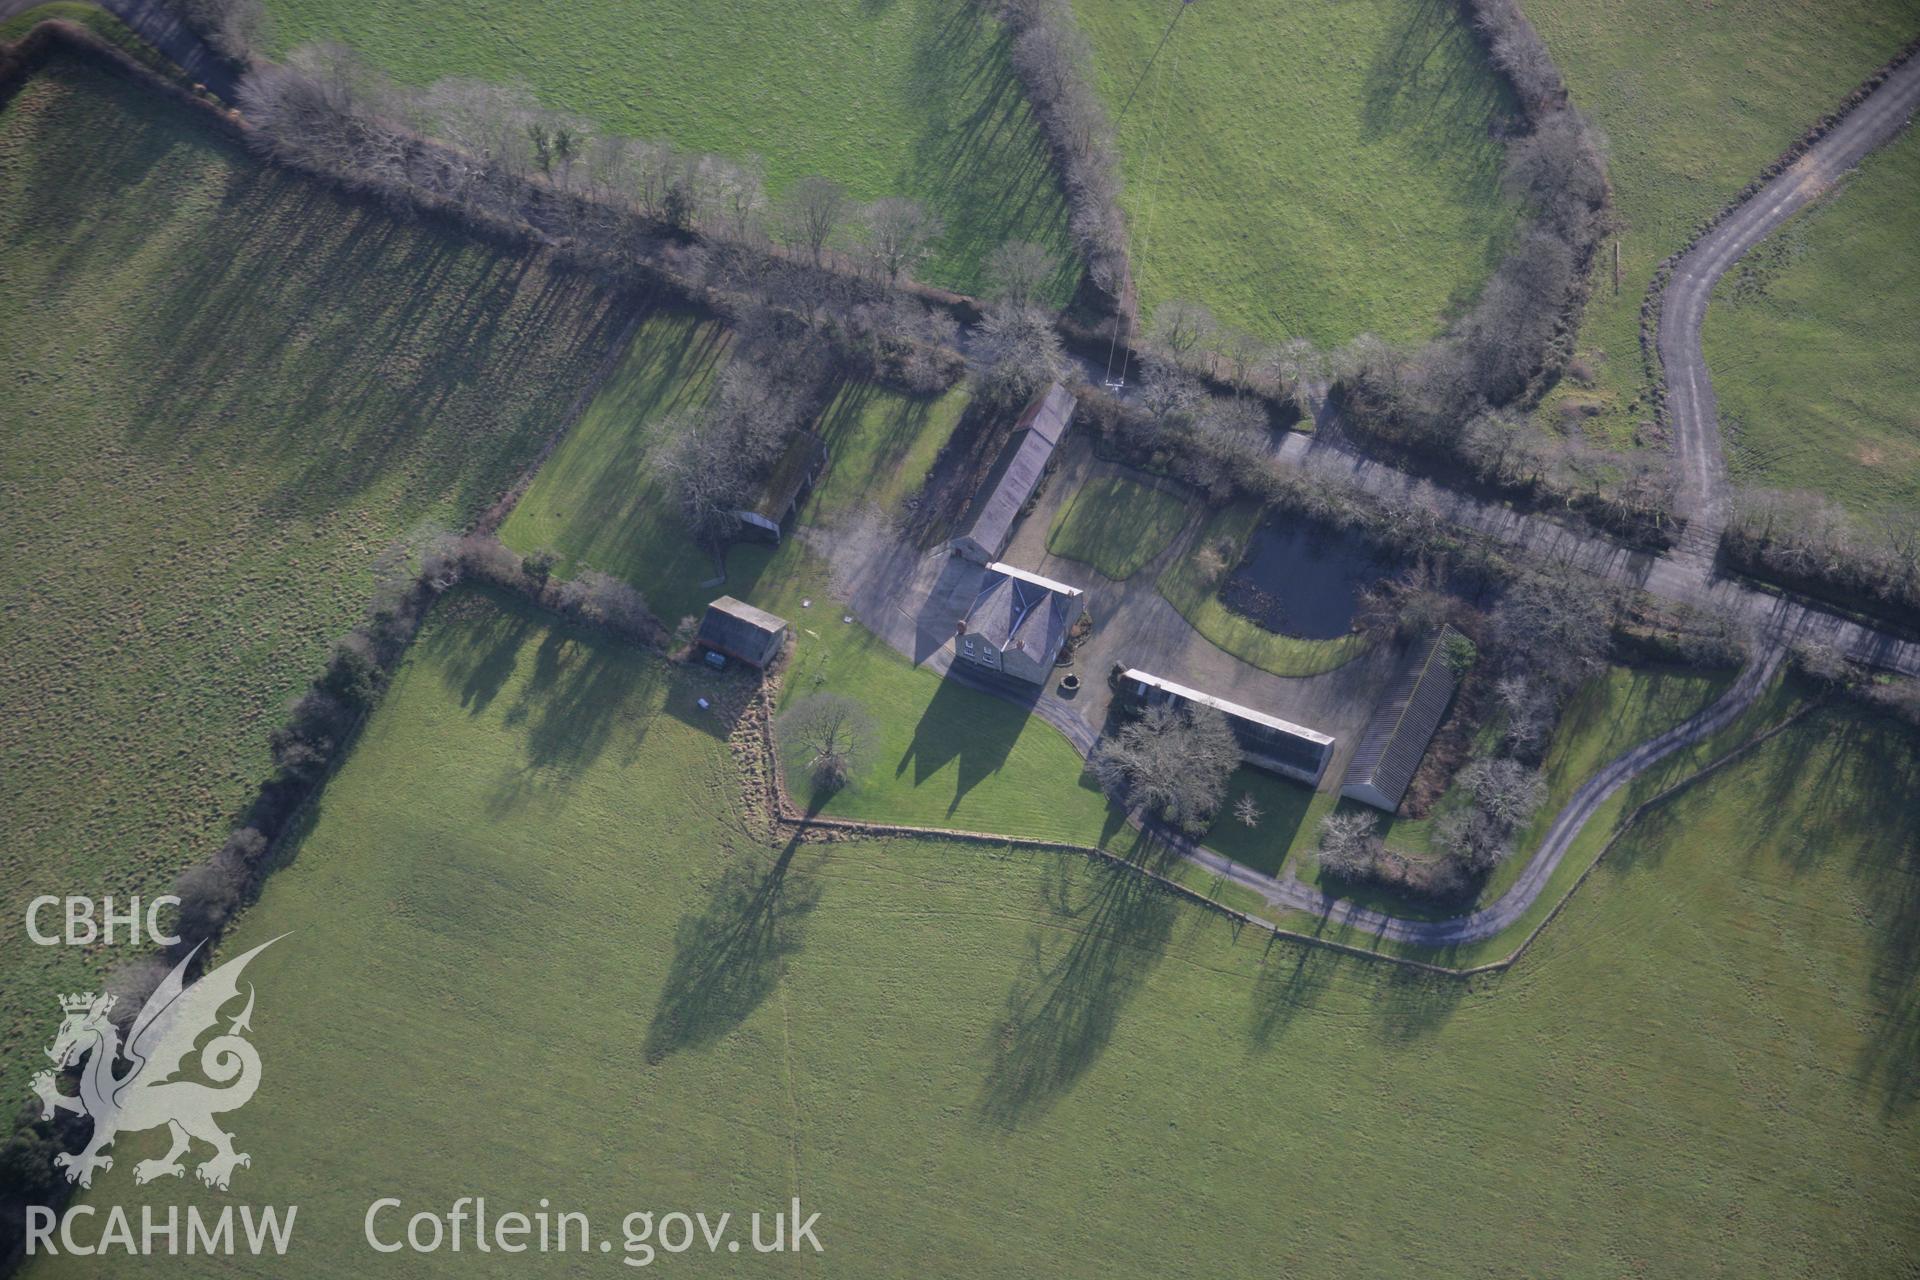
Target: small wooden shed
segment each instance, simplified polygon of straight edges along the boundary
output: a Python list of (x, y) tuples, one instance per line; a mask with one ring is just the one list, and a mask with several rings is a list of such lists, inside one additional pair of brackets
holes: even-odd
[(784, 619), (728, 596), (723, 596), (710, 604), (701, 622), (696, 639), (698, 648), (763, 669), (781, 653), (788, 637), (789, 625)]

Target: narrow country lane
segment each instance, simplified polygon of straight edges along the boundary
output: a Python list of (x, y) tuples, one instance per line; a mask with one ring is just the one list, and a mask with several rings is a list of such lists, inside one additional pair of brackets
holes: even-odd
[(1667, 403), (1675, 434), (1674, 446), (1682, 477), (1681, 498), (1690, 523), (1673, 558), (1703, 583), (1711, 576), (1714, 554), (1727, 519), (1730, 493), (1713, 389), (1702, 349), (1702, 329), (1715, 283), (1731, 265), (1832, 186), (1834, 181), (1907, 125), (1920, 101), (1920, 58), (1911, 59), (1893, 72), (1800, 159), (1744, 202), (1701, 240), (1677, 263), (1661, 300), (1658, 349), (1668, 380)]

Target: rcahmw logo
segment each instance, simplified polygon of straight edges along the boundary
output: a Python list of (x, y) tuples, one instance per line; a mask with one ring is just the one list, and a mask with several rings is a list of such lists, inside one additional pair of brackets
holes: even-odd
[[(200, 948), (196, 946), (159, 984), (131, 1022), (124, 1039), (110, 1016), (116, 998), (91, 993), (61, 997), (63, 1019), (47, 1054), (59, 1072), (79, 1068), (78, 1094), (65, 1094), (54, 1071), (41, 1071), (33, 1080), (43, 1119), (68, 1110), (92, 1120), (92, 1131), (83, 1150), (53, 1157), (69, 1181), (88, 1188), (96, 1172), (112, 1170), (113, 1157), (103, 1152), (122, 1134), (167, 1127), (172, 1142), (166, 1154), (134, 1165), (136, 1183), (181, 1176), (197, 1142), (213, 1150), (194, 1170), (199, 1181), (225, 1191), (238, 1168), (251, 1167), (251, 1155), (240, 1151), (215, 1117), (238, 1109), (253, 1097), (261, 1080), (260, 1055), (246, 1038), (256, 1000), (249, 983), (243, 1008), (220, 1030), (221, 1011), (240, 996), (240, 978), (249, 963), (278, 937), (231, 960), (189, 985), (182, 978)], [(61, 1247), (70, 1253), (152, 1252), (158, 1239), (165, 1252), (233, 1251), (233, 1206), (209, 1217), (190, 1206), (183, 1223), (174, 1209), (143, 1208), (139, 1233), (123, 1208), (80, 1205), (69, 1210), (63, 1223), (44, 1205), (27, 1210), (26, 1252), (55, 1252), (56, 1223)], [(252, 1252), (285, 1250), (297, 1210), (240, 1209), (244, 1242)], [(105, 1219), (97, 1244), (86, 1243), (75, 1234), (104, 1211)], [(197, 1071), (210, 1083), (180, 1077), (197, 1048)], [(122, 1058), (129, 1065), (118, 1075), (114, 1067)]]
[[(195, 1169), (201, 1182), (225, 1191), (236, 1168), (251, 1165), (251, 1157), (234, 1149), (231, 1137), (213, 1117), (239, 1108), (252, 1098), (261, 1079), (259, 1054), (241, 1033), (249, 1030), (255, 996), (249, 984), (245, 1008), (199, 1052), (200, 1071), (221, 1088), (176, 1078), (204, 1032), (215, 1029), (221, 1008), (239, 995), (238, 981), (247, 964), (278, 937), (231, 960), (188, 987), (181, 976), (201, 947), (197, 946), (168, 973), (133, 1020), (125, 1042), (109, 1016), (116, 997), (88, 994), (61, 997), (64, 1018), (47, 1055), (63, 1071), (84, 1062), (77, 1096), (60, 1093), (54, 1072), (41, 1071), (32, 1084), (42, 1103), (41, 1119), (51, 1119), (56, 1110), (74, 1111), (93, 1120), (89, 1143), (79, 1154), (61, 1153), (54, 1158), (69, 1180), (90, 1187), (94, 1169), (111, 1170), (113, 1158), (101, 1152), (121, 1134), (168, 1126), (173, 1144), (165, 1157), (141, 1161), (135, 1168), (136, 1183), (185, 1173), (180, 1160), (196, 1139), (213, 1147), (214, 1155)], [(123, 1055), (129, 1065), (124, 1075), (114, 1075), (114, 1063)]]

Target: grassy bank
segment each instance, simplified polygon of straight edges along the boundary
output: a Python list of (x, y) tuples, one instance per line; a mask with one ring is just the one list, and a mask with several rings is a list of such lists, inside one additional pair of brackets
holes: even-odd
[[(1275, 1256), (1313, 1274), (1894, 1273), (1915, 1225), (1920, 1118), (1913, 1105), (1913, 766), (1910, 744), (1869, 723), (1835, 716), (1768, 750), (1640, 839), (1584, 892), (1524, 966), (1501, 981), (1433, 981), (1334, 953), (1265, 942), (1082, 859), (910, 841), (765, 846), (737, 804), (727, 751), (691, 700), (711, 680), (473, 606), (435, 620), (293, 860), (270, 884), (230, 949), (293, 932), (255, 962), (263, 1091), (231, 1124), (255, 1161), (236, 1175), (235, 1195), (301, 1208), (290, 1262), (306, 1275), (431, 1274), (471, 1267), (467, 1254), (375, 1256), (361, 1234), (375, 1196), (442, 1213), (461, 1195), (486, 1195), (493, 1213), (540, 1198), (584, 1213), (618, 1251), (620, 1217), (636, 1205), (767, 1214), (800, 1196), (839, 1275), (1267, 1273)], [(119, 1164), (99, 1186), (99, 1202), (226, 1203), (191, 1180), (136, 1188)], [(239, 1262), (158, 1258), (115, 1263), (124, 1274), (240, 1274)], [(578, 1268), (578, 1256), (526, 1254), (530, 1275)], [(123, 1138), (122, 1161), (158, 1153), (162, 1135)], [(58, 1259), (35, 1274), (89, 1274), (93, 1260)], [(676, 1261), (693, 1270), (729, 1268), (699, 1251)], [(395, 1133), (420, 1136), (395, 1160)]]
[(1514, 218), (1497, 191), (1502, 151), (1489, 129), (1512, 105), (1450, 6), (1414, 0), (1370, 0), (1334, 6), (1279, 0), (1191, 8), (1154, 58), (1177, 5), (1081, 1), (1074, 11), (1094, 47), (1096, 84), (1118, 120), (1133, 268), (1145, 311), (1172, 297), (1202, 301), (1223, 321), (1272, 339), (1301, 336), (1332, 346), (1369, 331), (1396, 342), (1425, 339), (1474, 294), (1497, 261)]
[(76, 0), (51, 0), (28, 8), (0, 21), (0, 43), (10, 43), (18, 40), (35, 26), (44, 21), (64, 21), (80, 26), (149, 68), (176, 79), (183, 79), (183, 73), (127, 27), (116, 17), (97, 5)]
[[(429, 523), (463, 524), (507, 488), (586, 387), (623, 321), (606, 299), (579, 280), (393, 219), (255, 163), (174, 106), (100, 73), (57, 62), (0, 108), (0, 361), (9, 383), (0, 408), (0, 538), (10, 550), (0, 581), (8, 606), (0, 622), (0, 812), (7, 814), (0, 911), (18, 927), (27, 899), (39, 893), (160, 893), (184, 864), (206, 856), (267, 767), (267, 731), (367, 601), (381, 550)], [(98, 956), (9, 944), (0, 974), (0, 1044), (46, 1033), (49, 992), (86, 988)]]

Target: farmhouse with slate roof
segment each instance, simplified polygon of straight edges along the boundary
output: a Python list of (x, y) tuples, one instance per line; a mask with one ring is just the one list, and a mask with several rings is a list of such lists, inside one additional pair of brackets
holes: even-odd
[(1234, 733), (1247, 764), (1315, 786), (1326, 770), (1336, 745), (1333, 737), (1187, 687), (1137, 669), (1127, 669), (1121, 678), (1132, 684), (1135, 697), (1149, 704), (1165, 703), (1173, 705), (1198, 704), (1221, 711)]
[(711, 654), (718, 654), (764, 669), (783, 650), (788, 634), (788, 623), (784, 619), (728, 596), (723, 596), (709, 605), (697, 633), (696, 645)]
[(1444, 624), (1415, 655), (1409, 669), (1392, 687), (1376, 711), (1345, 774), (1340, 794), (1389, 812), (1396, 811), (1455, 692), (1457, 681), (1446, 659), (1447, 641), (1460, 633)]
[(957, 657), (975, 666), (1044, 685), (1071, 629), (1085, 610), (1083, 591), (1000, 563), (990, 564), (967, 616), (960, 623), (955, 647)]
[(1025, 407), (994, 469), (976, 497), (965, 521), (965, 532), (951, 540), (951, 548), (960, 555), (983, 565), (992, 562), (1004, 551), (1020, 513), (1037, 488), (1059, 442), (1070, 423), (1075, 403), (1072, 393), (1056, 381)]

